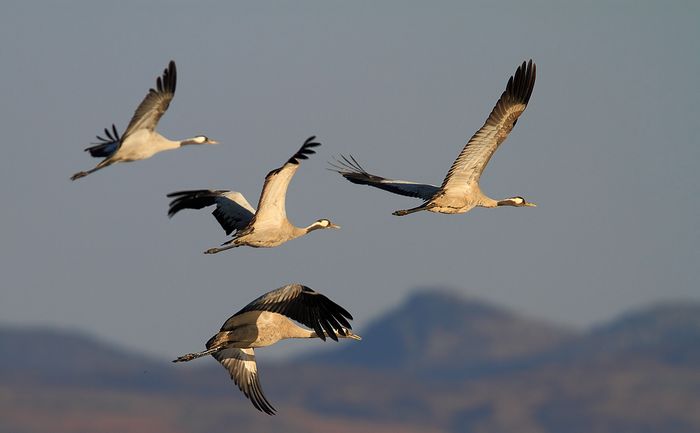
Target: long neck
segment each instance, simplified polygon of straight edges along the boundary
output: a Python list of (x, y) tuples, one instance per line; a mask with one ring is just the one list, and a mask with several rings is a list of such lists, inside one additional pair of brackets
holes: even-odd
[(483, 194), (480, 195), (478, 206), (479, 206), (487, 208), (493, 208), (499, 206), (501, 206), (501, 202), (493, 199)]
[(294, 330), (292, 336), (291, 334), (291, 338), (318, 338), (317, 334), (313, 331), (296, 326)]
[(508, 199), (504, 199), (497, 202), (497, 206), (506, 206), (519, 207), (519, 205), (515, 202), (513, 198), (506, 198)]
[(302, 236), (306, 235), (309, 231), (309, 227), (297, 227), (290, 223), (289, 224), (290, 228), (288, 232), (289, 234), (287, 240), (295, 239)]
[[(285, 338), (320, 338), (318, 334), (315, 331), (303, 328), (297, 325), (290, 321), (287, 329)], [(335, 332), (335, 336), (338, 338), (346, 338), (350, 339), (361, 340), (361, 338), (355, 334), (353, 334), (350, 330), (346, 330), (345, 335)], [(325, 338), (331, 338), (326, 331), (322, 331)]]
[[(318, 334), (314, 331), (310, 331), (311, 334), (309, 338), (319, 338)], [(347, 337), (336, 333), (336, 336), (340, 338), (347, 338)], [(323, 333), (326, 338), (329, 338), (329, 335), (324, 331)]]
[[(296, 324), (290, 323), (290, 326), (286, 333), (288, 334), (287, 338), (320, 338), (316, 332), (312, 330), (307, 329), (297, 326)], [(328, 334), (324, 331), (323, 333), (325, 337), (328, 337)], [(335, 334), (339, 337), (345, 337), (338, 334)]]
[(190, 145), (203, 144), (199, 142), (194, 138), (189, 138), (187, 139), (186, 139), (179, 141), (179, 146)]
[(473, 199), (476, 207), (477, 206), (488, 208), (493, 208), (498, 206), (498, 201), (491, 198), (484, 194), (477, 184), (472, 187), (474, 188), (473, 193)]
[(322, 224), (317, 221), (315, 222), (303, 229), (305, 235), (306, 234), (312, 232), (312, 231), (325, 228), (325, 226), (321, 225)]
[(180, 141), (174, 141), (167, 138), (155, 132), (151, 136), (151, 145), (149, 146), (154, 152), (160, 152), (160, 151), (176, 149), (180, 147), (182, 142)]

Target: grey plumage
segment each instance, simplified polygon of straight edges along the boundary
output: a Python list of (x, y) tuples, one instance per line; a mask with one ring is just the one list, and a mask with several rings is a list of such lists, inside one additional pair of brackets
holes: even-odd
[(286, 195), (289, 183), (299, 167), (300, 161), (315, 153), (314, 148), (320, 146), (313, 136), (306, 140), (300, 149), (280, 167), (269, 172), (266, 177), (256, 211), (239, 192), (220, 190), (199, 190), (175, 192), (167, 195), (175, 199), (170, 203), (169, 213), (171, 217), (184, 208), (198, 209), (216, 204), (216, 208), (213, 213), (217, 220), (228, 234), (233, 233), (234, 238), (224, 243), (222, 247), (209, 249), (204, 253), (211, 254), (244, 245), (255, 247), (275, 247), (317, 229), (340, 228), (326, 219), (319, 220), (304, 228), (292, 225), (286, 217)]
[(245, 228), (250, 222), (255, 214), (255, 210), (247, 201), (243, 195), (235, 191), (221, 190), (192, 190), (169, 193), (167, 197), (174, 198), (171, 202), (169, 207), (168, 216), (172, 218), (175, 214), (184, 209), (200, 209), (210, 206), (215, 205), (216, 207), (212, 213), (224, 230), (227, 235)]
[(340, 159), (336, 159), (334, 163), (330, 163), (331, 170), (340, 174), (349, 181), (356, 184), (368, 185), (400, 195), (428, 200), (439, 190), (438, 186), (407, 181), (390, 179), (371, 174), (362, 168), (351, 154), (348, 158), (340, 154)]
[[(340, 338), (362, 339), (352, 332), (349, 321), (352, 317), (349, 312), (325, 296), (305, 286), (298, 284), (289, 284), (267, 293), (256, 299), (226, 320), (217, 334), (210, 338), (204, 351), (187, 354), (177, 358), (174, 362), (185, 362), (210, 354), (227, 369), (233, 381), (258, 410), (273, 416), (275, 410), (263, 393), (259, 380), (255, 358), (254, 348), (269, 346), (283, 339), (300, 338), (320, 338), (325, 341), (327, 336), (336, 341)], [(293, 323), (290, 318), (315, 330), (305, 329)]]
[(397, 211), (392, 214), (400, 216), (424, 210), (441, 213), (464, 213), (477, 206), (486, 207), (509, 206), (522, 207), (535, 205), (518, 196), (496, 201), (482, 193), (478, 183), (481, 175), (492, 156), (511, 131), (522, 113), (526, 108), (532, 94), (536, 77), (536, 67), (532, 60), (521, 64), (510, 78), (504, 91), (484, 124), (471, 138), (453, 163), (440, 187), (432, 185), (389, 179), (367, 173), (352, 157), (332, 164), (333, 169), (353, 183), (368, 185), (402, 195), (420, 198), (426, 201), (421, 205), (411, 209)]
[[(325, 341), (324, 330), (330, 338), (337, 341), (335, 330), (343, 334), (344, 328), (352, 329), (347, 319), (353, 320), (351, 314), (346, 310), (325, 296), (305, 286), (297, 284), (291, 284), (265, 294), (255, 299), (235, 314), (232, 318), (247, 312), (258, 311), (267, 311), (284, 315), (315, 330), (320, 339)], [(233, 327), (228, 321), (223, 325), (222, 330), (228, 330)]]
[(170, 103), (174, 97), (177, 83), (177, 72), (175, 62), (171, 60), (167, 68), (163, 71), (162, 78), (157, 76), (156, 88), (150, 88), (148, 93), (136, 109), (123, 135), (123, 139), (125, 139), (136, 130), (143, 129), (150, 131), (154, 131), (161, 117), (169, 107)]
[(160, 119), (168, 108), (174, 96), (177, 82), (177, 72), (175, 62), (171, 60), (168, 66), (163, 72), (162, 77), (157, 77), (156, 88), (151, 88), (148, 93), (136, 109), (123, 135), (119, 136), (115, 124), (111, 131), (105, 127), (105, 137), (97, 136), (98, 142), (85, 149), (94, 157), (105, 158), (92, 169), (75, 173), (70, 180), (76, 180), (115, 163), (127, 162), (146, 159), (162, 151), (174, 149), (190, 144), (217, 144), (218, 142), (202, 135), (188, 139), (176, 141), (170, 140), (159, 134), (155, 129)]
[(269, 415), (274, 415), (276, 411), (272, 405), (267, 399), (264, 394), (260, 384), (254, 350), (251, 348), (235, 348), (231, 347), (213, 352), (212, 355), (229, 373), (231, 378), (238, 387), (251, 402), (256, 409)]
[(529, 63), (524, 62), (516, 71), (515, 75), (510, 77), (506, 88), (489, 115), (484, 125), (470, 139), (451, 166), (441, 186), (441, 190), (456, 188), (467, 190), (468, 186), (477, 182), (490, 159), (500, 145), (508, 136), (527, 106), (534, 88), (536, 76), (536, 67), (530, 59)]

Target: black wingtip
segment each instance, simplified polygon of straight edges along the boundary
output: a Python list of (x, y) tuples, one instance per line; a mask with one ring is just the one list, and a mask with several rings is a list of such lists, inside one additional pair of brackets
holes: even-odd
[(254, 406), (260, 411), (270, 416), (272, 416), (276, 415), (276, 410), (262, 394), (261, 396), (263, 400), (263, 401), (255, 403), (254, 401)]
[(326, 340), (326, 334), (324, 331), (323, 327), (317, 322), (318, 323), (315, 323), (313, 328), (317, 335), (321, 340), (325, 342)]
[(299, 164), (301, 160), (308, 159), (308, 156), (316, 153), (316, 151), (312, 149), (321, 145), (319, 142), (315, 142), (316, 136), (311, 136), (304, 142), (302, 146), (286, 163), (293, 164)]
[(96, 135), (97, 142), (90, 142), (91, 145), (83, 150), (89, 152), (92, 157), (101, 158), (105, 158), (111, 156), (117, 149), (121, 138), (115, 124), (111, 124), (111, 128), (104, 128), (104, 136)]
[(515, 75), (511, 76), (506, 87), (506, 92), (517, 100), (526, 104), (528, 103), (533, 91), (536, 77), (536, 65), (531, 58), (529, 61), (523, 61), (521, 65), (516, 69)]
[(216, 198), (220, 195), (220, 191), (208, 190), (194, 190), (178, 191), (167, 194), (166, 197), (174, 199), (169, 204), (168, 217), (171, 218), (183, 209), (201, 209), (205, 207), (211, 206), (216, 204)]
[[(120, 136), (117, 129), (115, 124), (112, 124), (111, 132), (109, 128), (104, 128), (104, 133), (105, 137), (100, 136), (96, 134), (97, 143), (90, 143), (93, 144), (98, 144), (102, 145), (103, 144), (119, 142), (120, 140)], [(87, 148), (86, 151), (90, 148)]]
[(333, 157), (334, 161), (333, 162), (329, 161), (328, 163), (330, 166), (329, 170), (334, 171), (342, 175), (347, 178), (347, 175), (361, 175), (365, 176), (370, 177), (372, 176), (361, 166), (351, 154), (347, 156), (340, 154), (339, 157)]
[[(260, 411), (265, 413), (270, 416), (275, 415), (276, 411), (274, 407), (265, 396), (258, 381), (257, 385), (254, 384), (248, 392), (244, 392), (254, 407)], [(257, 380), (257, 374), (256, 377)]]
[(170, 60), (169, 64), (168, 65), (168, 70), (169, 72), (167, 76), (168, 80), (168, 90), (172, 93), (174, 93), (176, 88), (177, 80), (177, 72), (176, 65), (174, 60)]
[(176, 66), (174, 60), (170, 60), (169, 64), (163, 71), (162, 76), (157, 77), (156, 84), (156, 89), (151, 88), (149, 92), (163, 92), (174, 93), (176, 88), (177, 78), (177, 73)]

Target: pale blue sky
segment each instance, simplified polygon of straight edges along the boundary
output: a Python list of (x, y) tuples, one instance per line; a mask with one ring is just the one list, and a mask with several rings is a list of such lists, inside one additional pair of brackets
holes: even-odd
[[(169, 358), (202, 345), (229, 315), (261, 293), (289, 282), (302, 282), (330, 296), (355, 314), (358, 329), (421, 285), (446, 285), (531, 315), (579, 326), (588, 326), (630, 308), (667, 298), (698, 298), (700, 215), (696, 194), (700, 182), (697, 125), (700, 115), (700, 7), (697, 2), (504, 2), (326, 1), (256, 2), (6, 2), (0, 15), (0, 123), (4, 144), (0, 164), (2, 296), (0, 322), (39, 323), (84, 329), (127, 346)], [(483, 175), (481, 188), (494, 197), (521, 195), (538, 204), (538, 208), (479, 210), (453, 217), (425, 213), (397, 219), (391, 212), (420, 202), (348, 183), (326, 169), (326, 161), (338, 153), (352, 153), (369, 171), (386, 176), (438, 184), (467, 139), (479, 128), (520, 61), (531, 58), (537, 63), (538, 75), (530, 105)], [(237, 189), (255, 204), (266, 173), (286, 159), (313, 133), (323, 144), (317, 155), (304, 162), (288, 192), (288, 216), (300, 226), (325, 216), (344, 227), (339, 231), (320, 231), (272, 250), (239, 249), (208, 257), (202, 251), (227, 239), (208, 212), (186, 212), (168, 221), (166, 192), (207, 187)], [(222, 146), (171, 151), (142, 162), (114, 166), (74, 183), (68, 176), (97, 163), (81, 150), (112, 121), (123, 130), (136, 106), (171, 57), (178, 63), (178, 93), (158, 128), (167, 137), (182, 138), (204, 133), (223, 142)]]

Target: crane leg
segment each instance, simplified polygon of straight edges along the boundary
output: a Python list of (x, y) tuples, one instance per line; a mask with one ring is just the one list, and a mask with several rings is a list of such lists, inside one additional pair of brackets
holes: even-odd
[(230, 244), (222, 247), (216, 248), (211, 248), (205, 251), (204, 250), (204, 254), (214, 254), (230, 249), (238, 247), (239, 245), (232, 242)]
[(392, 213), (393, 215), (398, 216), (403, 216), (417, 212), (430, 209), (435, 206), (427, 203), (425, 203), (422, 205), (414, 208), (403, 210), (398, 210)]
[(216, 352), (221, 349), (219, 348), (221, 347), (215, 347), (217, 348), (213, 348), (200, 352), (191, 353), (181, 356), (171, 362), (185, 362), (190, 361)]
[(94, 172), (110, 165), (114, 162), (113, 161), (103, 160), (103, 161), (98, 164), (98, 165), (91, 169), (86, 171), (81, 171), (72, 175), (70, 179), (74, 181), (81, 178), (86, 176)]

